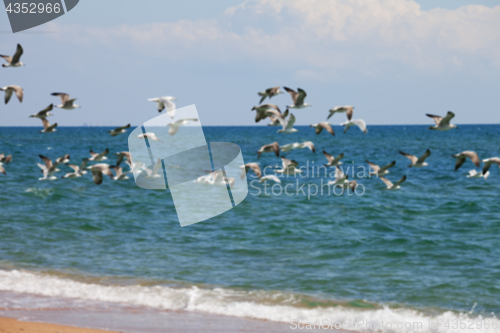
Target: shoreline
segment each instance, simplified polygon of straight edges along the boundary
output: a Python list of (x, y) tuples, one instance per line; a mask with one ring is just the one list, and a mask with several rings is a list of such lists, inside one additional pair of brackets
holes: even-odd
[(0, 332), (5, 333), (15, 333), (19, 332), (28, 333), (94, 333), (121, 333), (119, 332), (85, 328), (70, 326), (56, 324), (35, 322), (27, 321), (21, 321), (15, 318), (4, 317), (0, 317)]

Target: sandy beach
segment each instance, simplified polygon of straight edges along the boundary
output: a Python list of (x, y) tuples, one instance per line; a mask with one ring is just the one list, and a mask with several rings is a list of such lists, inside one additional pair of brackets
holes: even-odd
[(61, 325), (32, 322), (20, 321), (12, 318), (0, 317), (0, 332), (5, 333), (16, 333), (20, 332), (27, 333), (92, 333), (109, 332), (113, 331), (106, 331), (74, 327)]

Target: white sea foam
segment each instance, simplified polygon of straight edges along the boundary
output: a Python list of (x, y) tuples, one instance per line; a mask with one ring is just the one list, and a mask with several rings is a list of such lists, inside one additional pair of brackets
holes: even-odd
[[(434, 315), (429, 315), (410, 309), (393, 309), (386, 307), (375, 309), (362, 309), (342, 306), (307, 308), (296, 306), (297, 301), (294, 296), (260, 291), (247, 292), (220, 288), (202, 289), (195, 286), (187, 288), (175, 288), (164, 286), (143, 286), (137, 285), (115, 286), (85, 283), (66, 278), (17, 270), (5, 271), (0, 270), (0, 290), (21, 293), (26, 293), (53, 297), (57, 299), (73, 299), (89, 301), (118, 303), (129, 306), (144, 306), (160, 309), (194, 311), (214, 314), (261, 319), (289, 323), (292, 329), (306, 328), (308, 323), (322, 324), (323, 328), (334, 327), (355, 331), (388, 333), (392, 332), (459, 333), (471, 332), (500, 333), (500, 321), (492, 313), (489, 317), (473, 316), (469, 313), (455, 313), (450, 311)], [(3, 305), (0, 299), (0, 307), (8, 307), (8, 303)], [(43, 306), (47, 307), (47, 302), (43, 301)]]

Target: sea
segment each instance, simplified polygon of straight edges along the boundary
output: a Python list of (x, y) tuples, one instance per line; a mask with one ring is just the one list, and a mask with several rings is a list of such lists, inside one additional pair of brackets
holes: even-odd
[[(162, 311), (181, 311), (189, 313), (255, 319), (287, 324), (292, 329), (301, 329), (312, 323), (359, 332), (500, 332), (500, 169), (493, 164), (488, 179), (467, 177), (469, 170), (481, 171), (469, 160), (456, 172), (453, 155), (466, 150), (475, 150), (482, 159), (500, 155), (500, 125), (462, 125), (448, 132), (430, 131), (427, 125), (368, 126), (368, 134), (352, 127), (346, 134), (340, 126), (334, 126), (335, 136), (324, 132), (317, 136), (311, 127), (297, 126), (299, 132), (290, 134), (277, 133), (278, 128), (269, 126), (227, 127), (203, 127), (207, 142), (233, 142), (241, 148), (245, 163), (256, 162), (270, 175), (281, 166), (281, 158), (266, 152), (257, 160), (256, 151), (263, 145), (277, 141), (281, 145), (312, 140), (317, 150), (299, 149), (282, 154), (310, 171), (308, 177), (290, 176), (281, 178), (281, 184), (259, 183), (250, 171), (248, 175), (248, 194), (243, 202), (227, 212), (196, 224), (180, 227), (170, 190), (150, 190), (138, 187), (133, 180), (114, 181), (106, 177), (101, 185), (96, 185), (89, 174), (77, 179), (60, 179), (69, 167), (61, 165), (57, 180), (40, 182), (39, 153), (53, 159), (70, 153), (71, 163), (78, 164), (93, 150), (97, 153), (109, 148), (108, 163), (115, 164), (114, 153), (127, 150), (127, 134), (111, 137), (107, 127), (58, 127), (56, 133), (40, 134), (35, 127), (0, 127), (0, 153), (13, 154), (12, 162), (5, 166), (7, 175), (0, 175), (0, 309), (41, 309), (77, 307), (82, 303), (108, 304)], [(358, 191), (329, 192), (324, 184), (331, 179), (333, 168), (320, 168), (327, 162), (322, 150), (336, 156), (344, 152), (343, 167), (350, 180), (357, 180)], [(386, 178), (394, 182), (407, 175), (399, 190), (389, 191), (381, 180), (369, 174), (366, 159), (381, 166), (396, 161)], [(421, 156), (428, 148), (432, 151), (425, 168), (408, 168), (410, 161), (398, 151)]]

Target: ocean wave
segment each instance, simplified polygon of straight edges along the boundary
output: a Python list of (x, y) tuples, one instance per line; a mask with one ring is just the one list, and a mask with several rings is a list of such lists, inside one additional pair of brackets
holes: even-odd
[[(5, 291), (46, 296), (61, 300), (68, 299), (112, 303), (128, 306), (141, 306), (159, 309), (192, 311), (220, 315), (250, 318), (289, 323), (291, 328), (305, 329), (315, 324), (317, 329), (320, 325), (324, 328), (340, 328), (353, 331), (390, 333), (395, 332), (445, 333), (474, 332), (500, 333), (500, 320), (492, 314), (490, 316), (474, 315), (472, 310), (468, 313), (461, 313), (446, 311), (428, 313), (406, 308), (391, 308), (387, 306), (359, 307), (344, 305), (330, 306), (323, 304), (305, 306), (298, 295), (277, 292), (263, 291), (245, 291), (222, 288), (200, 288), (194, 285), (186, 287), (173, 287), (161, 285), (108, 285), (78, 281), (70, 278), (18, 270), (0, 270), (0, 290)], [(9, 306), (0, 300), (0, 308)], [(48, 306), (45, 300), (42, 305)], [(29, 305), (33, 309), (33, 302)]]

